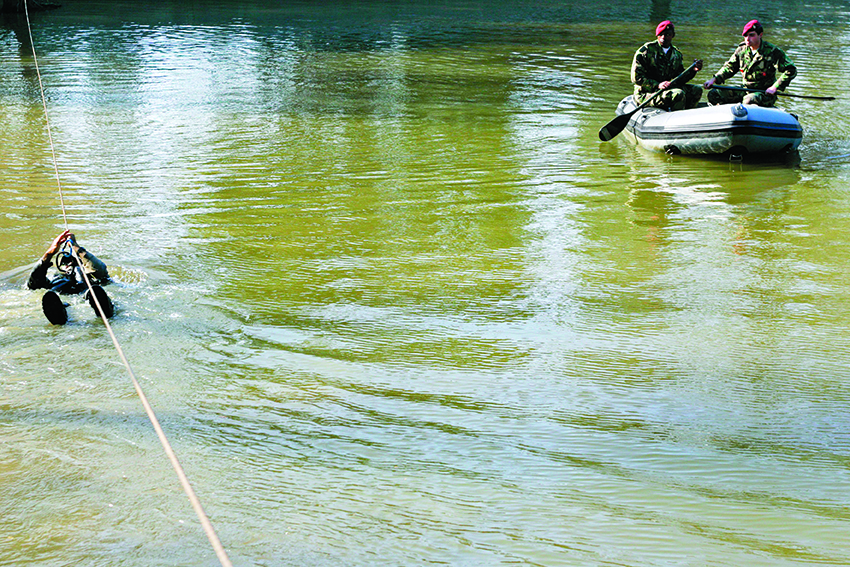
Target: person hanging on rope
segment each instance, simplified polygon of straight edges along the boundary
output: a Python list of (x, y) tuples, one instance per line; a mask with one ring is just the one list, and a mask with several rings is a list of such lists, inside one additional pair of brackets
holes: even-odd
[[(95, 256), (78, 245), (73, 234), (67, 229), (55, 238), (33, 270), (27, 283), (29, 289), (48, 289), (42, 298), (42, 310), (49, 321), (55, 325), (64, 325), (68, 319), (66, 307), (59, 295), (77, 294), (86, 291), (85, 298), (99, 317), (98, 302), (106, 318), (112, 317), (114, 310), (111, 301), (101, 286), (111, 282), (106, 265)], [(83, 269), (88, 277), (94, 295), (89, 291), (82, 273)], [(47, 274), (52, 265), (58, 273), (49, 279)]]

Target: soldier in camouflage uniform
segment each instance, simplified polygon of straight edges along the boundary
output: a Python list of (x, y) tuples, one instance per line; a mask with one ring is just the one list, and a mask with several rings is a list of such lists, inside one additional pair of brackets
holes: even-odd
[[(680, 110), (697, 106), (702, 94), (702, 87), (685, 84), (672, 86), (670, 81), (684, 72), (683, 55), (672, 43), (672, 39), (675, 35), (674, 25), (668, 20), (659, 23), (656, 29), (657, 40), (643, 45), (635, 53), (631, 70), (631, 79), (634, 84), (634, 102), (640, 105), (660, 90), (664, 92), (653, 99), (648, 105), (669, 110)], [(680, 82), (685, 83), (691, 80), (702, 67), (702, 62), (698, 60), (698, 65)]]
[(758, 20), (752, 20), (745, 25), (742, 33), (744, 40), (737, 48), (731, 57), (712, 78), (705, 82), (704, 87), (709, 89), (716, 84), (721, 84), (738, 72), (742, 73), (743, 87), (761, 90), (765, 93), (748, 93), (736, 91), (713, 89), (708, 92), (708, 102), (713, 105), (743, 102), (745, 104), (764, 106), (773, 106), (777, 100), (776, 91), (783, 91), (797, 74), (797, 69), (781, 49), (762, 39), (763, 29)]

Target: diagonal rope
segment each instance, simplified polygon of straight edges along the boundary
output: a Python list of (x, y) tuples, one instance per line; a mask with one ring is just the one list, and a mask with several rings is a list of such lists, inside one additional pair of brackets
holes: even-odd
[[(178, 477), (179, 481), (191, 504), (220, 562), (223, 567), (233, 567), (226, 552), (185, 473), (152, 408), (138, 381), (132, 368), (106, 316), (103, 308), (84, 269), (80, 270), (87, 287), (89, 296), (93, 301), (117, 352), (130, 377), (147, 415)], [(39, 84), (48, 136), (60, 199), (65, 227), (68, 230), (68, 224), (55, 150), (48, 117), (46, 99), (36, 56), (27, 6), (28, 0), (24, 0), (24, 4), (29, 36)], [(71, 252), (79, 266), (83, 265), (75, 247), (70, 245)]]
[(51, 152), (56, 181), (59, 195), (64, 224), (66, 229), (68, 229), (68, 223), (57, 160), (52, 135), (49, 119), (48, 119), (46, 99), (39, 67), (34, 45), (27, 4), (28, 0), (23, 1), (27, 24), (27, 28), (35, 66), (43, 108), (45, 119), (47, 135)]
[[(97, 296), (93, 291), (91, 282), (84, 269), (80, 269), (88, 289), (89, 296), (93, 301), (117, 352), (130, 377), (147, 415), (153, 426), (166, 454), (170, 461), (177, 475), (183, 490), (187, 495), (220, 562), (223, 567), (233, 567), (212, 525), (186, 475), (151, 406), (138, 381), (108, 320)], [(77, 251), (71, 246), (72, 253), (79, 265), (83, 265)]]

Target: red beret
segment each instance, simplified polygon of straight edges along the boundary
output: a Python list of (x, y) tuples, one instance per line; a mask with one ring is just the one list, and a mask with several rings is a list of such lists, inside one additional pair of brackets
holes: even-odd
[(760, 22), (756, 19), (750, 21), (745, 25), (743, 29), (742, 36), (746, 36), (751, 30), (755, 31), (757, 34), (764, 32)]
[(658, 24), (656, 31), (656, 36), (661, 35), (664, 31), (668, 29), (675, 34), (674, 26), (670, 20), (665, 20)]

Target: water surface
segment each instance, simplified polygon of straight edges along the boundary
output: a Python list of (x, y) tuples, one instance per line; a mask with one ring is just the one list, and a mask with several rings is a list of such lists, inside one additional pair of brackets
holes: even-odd
[[(755, 13), (730, 1), (698, 6), (631, 1), (605, 7), (580, 2), (469, 2), (430, 3), (254, 2), (178, 3), (68, 2), (58, 11), (33, 15), (33, 30), (69, 225), (83, 244), (108, 263), (116, 282), (107, 288), (118, 308), (112, 326), (235, 565), (847, 565), (850, 480), (848, 236), (850, 229), (847, 50), (849, 12), (835, 3), (768, 1)], [(24, 289), (29, 268), (64, 224), (26, 22), (10, 16), (0, 30), (0, 510), (0, 565), (216, 565), (213, 554), (101, 324), (79, 298), (72, 298), (68, 326), (52, 328), (40, 313), (40, 293)], [(835, 102), (782, 99), (806, 130), (798, 161), (741, 163), (644, 154), (621, 138), (602, 144), (596, 134), (629, 88), (631, 54), (667, 16), (675, 20), (684, 57), (705, 59), (704, 79), (730, 55), (744, 22), (756, 16), (801, 69), (792, 92), (838, 96)]]

